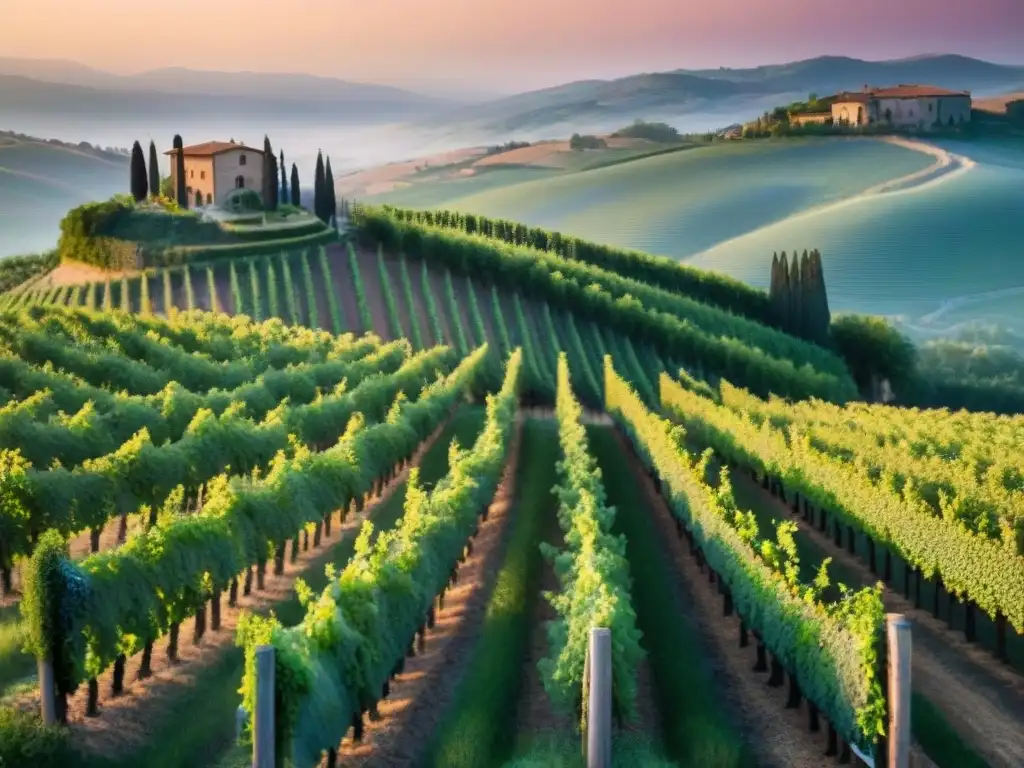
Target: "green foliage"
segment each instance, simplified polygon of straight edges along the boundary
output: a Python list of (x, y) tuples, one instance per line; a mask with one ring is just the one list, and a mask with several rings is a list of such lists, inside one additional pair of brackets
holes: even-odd
[(265, 318), (264, 303), (262, 295), (257, 261), (250, 258), (247, 262), (253, 306), (252, 318), (258, 322)]
[(562, 457), (558, 465), (559, 484), (553, 489), (559, 500), (558, 520), (565, 536), (565, 549), (561, 552), (545, 544), (542, 549), (553, 564), (561, 585), (559, 594), (545, 594), (560, 618), (548, 625), (549, 655), (538, 663), (545, 688), (555, 703), (582, 715), (585, 729), (584, 674), (590, 630), (595, 627), (609, 628), (612, 634), (613, 707), (627, 721), (636, 717), (637, 668), (643, 657), (635, 613), (631, 605), (629, 569), (625, 554), (625, 538), (610, 534), (616, 511), (606, 504), (605, 493), (595, 461), (588, 451), (586, 432), (581, 422), (582, 409), (573, 395), (567, 359), (563, 352), (558, 359), (556, 408)]
[(515, 735), (505, 724), (514, 721), (522, 683), (521, 665), (530, 641), (531, 623), (542, 563), (538, 544), (544, 521), (555, 512), (551, 489), (556, 482), (555, 468), (558, 457), (558, 440), (553, 423), (529, 419), (523, 425), (511, 532), (507, 551), (497, 576), (484, 616), (483, 627), (454, 699), (456, 703), (435, 734), (429, 764), (441, 768), (473, 768), (494, 763), (495, 757), (511, 754)]
[(662, 143), (673, 143), (681, 140), (681, 136), (677, 130), (665, 123), (659, 122), (647, 122), (638, 119), (631, 125), (616, 131), (611, 136), (620, 137), (642, 139)]
[(115, 236), (115, 230), (136, 208), (131, 196), (119, 195), (105, 201), (88, 203), (70, 210), (61, 222), (58, 249), (61, 260), (77, 261), (107, 269), (135, 269), (138, 265), (135, 244), (122, 240)]
[[(321, 403), (314, 404), (316, 424), (300, 420), (289, 424), (290, 430), (322, 442), (322, 424), (339, 431), (340, 438), (334, 447), (317, 454), (287, 438), (259, 477), (247, 477), (249, 469), (237, 465), (243, 476), (220, 476), (209, 483), (202, 511), (197, 515), (175, 515), (169, 508), (154, 525), (119, 548), (88, 557), (77, 565), (61, 559), (62, 585), (82, 583), (86, 597), (82, 611), (74, 611), (64, 638), (77, 638), (79, 645), (67, 651), (66, 665), (72, 670), (71, 683), (98, 675), (121, 654), (134, 652), (145, 642), (152, 641), (204, 605), (213, 590), (221, 589), (244, 568), (267, 559), (270, 543), (283, 542), (301, 528), (363, 496), (380, 479), (411, 453), (441, 422), (457, 400), (471, 384), (487, 349), (482, 349), (448, 376), (425, 387), (417, 401), (409, 403), (401, 393), (418, 385), (433, 365), (429, 354), (390, 377), (372, 377), (346, 396), (345, 418), (332, 418)], [(205, 465), (212, 451), (196, 453)], [(232, 440), (241, 449), (251, 440)], [(387, 419), (369, 426), (372, 420)]]
[[(403, 517), (395, 530), (384, 532), (371, 544), (373, 524), (365, 522), (352, 559), (341, 574), (328, 573), (331, 582), (319, 596), (305, 594), (307, 615), (298, 626), (285, 630), (274, 620), (244, 623), (239, 640), (245, 647), (247, 663), (242, 686), (243, 704), (251, 713), (255, 648), (259, 642), (271, 642), (276, 650), (276, 679), (281, 681), (276, 690), (276, 743), (290, 746), (297, 764), (314, 764), (325, 748), (338, 744), (353, 718), (379, 699), (382, 687), (403, 657), (434, 598), (446, 585), (484, 506), (490, 502), (499, 482), (516, 410), (519, 356), (510, 359), (503, 389), (495, 396), (488, 396), (487, 421), (474, 446), (467, 452), (452, 444), (449, 473), (429, 493), (420, 486), (416, 469), (409, 478)], [(468, 382), (464, 372), (458, 387), (441, 396), (449, 408)], [(482, 346), (466, 362), (475, 371), (487, 353)], [(386, 426), (397, 427), (402, 421), (401, 408)]]
[(33, 766), (33, 768), (61, 768), (73, 764), (74, 756), (70, 747), (67, 730), (58, 726), (45, 727), (37, 716), (12, 707), (0, 706), (0, 766), (13, 768), (17, 766)]
[(205, 269), (208, 296), (209, 298), (209, 311), (216, 313), (222, 311), (218, 297), (215, 274), (213, 265), (207, 265)]
[[(391, 279), (386, 266), (382, 250), (378, 248), (377, 257), (377, 263), (380, 285), (385, 303), (388, 318), (389, 330), (392, 338), (401, 338), (406, 336), (402, 326), (394, 293), (391, 283)], [(410, 313), (414, 311), (415, 307), (410, 300), (407, 305)], [(414, 340), (414, 347), (418, 347)]]
[(437, 344), (441, 344), (445, 343), (445, 338), (433, 291), (427, 264), (426, 260), (421, 262), (421, 286), (428, 319), (431, 326), (432, 333)]
[(463, 324), (459, 304), (456, 299), (450, 270), (446, 270), (444, 276), (444, 290), (448, 311), (449, 320), (452, 328), (456, 347), (460, 354), (466, 354), (470, 346)]
[(283, 319), (280, 311), (278, 283), (276, 270), (274, 268), (274, 259), (270, 256), (264, 256), (261, 260), (262, 267), (266, 282), (268, 301), (268, 310), (270, 318), (279, 318)]
[(400, 220), (415, 221), (476, 234), (514, 244), (527, 245), (554, 253), (565, 258), (581, 261), (614, 273), (693, 298), (766, 324), (774, 322), (767, 294), (733, 278), (717, 273), (686, 266), (671, 258), (591, 242), (564, 234), (502, 220), (448, 211), (421, 211), (385, 206), (385, 210)]
[(47, 273), (55, 269), (59, 262), (59, 252), (55, 250), (40, 254), (7, 257), (0, 261), (0, 294), (7, 292), (31, 279)]
[[(303, 251), (300, 255), (303, 280), (307, 309), (307, 326), (314, 328), (322, 328), (317, 304), (316, 293), (311, 268), (309, 262), (309, 252)], [(329, 283), (325, 285), (325, 292), (330, 293), (333, 287)]]
[[(420, 325), (412, 284), (408, 270), (407, 262), (404, 256), (400, 256), (399, 260), (400, 276), (404, 300), (409, 314), (411, 329), (411, 341), (415, 349), (422, 349), (424, 345), (424, 335)], [(502, 357), (507, 357), (511, 350), (506, 347), (502, 349)]]
[(417, 258), (429, 257), (440, 265), (483, 280), (509, 282), (560, 309), (573, 312), (583, 319), (594, 319), (627, 335), (642, 335), (656, 345), (659, 353), (686, 361), (698, 360), (707, 368), (723, 376), (738, 378), (761, 395), (773, 392), (792, 397), (814, 396), (843, 402), (857, 391), (841, 359), (824, 349), (709, 306), (572, 259), (564, 259), (549, 252), (502, 245), (483, 238), (398, 220), (385, 211), (357, 206), (355, 216), (361, 236)]
[(346, 245), (350, 272), (352, 277), (353, 290), (355, 294), (359, 319), (363, 332), (370, 332), (374, 327), (373, 320), (368, 303), (364, 284), (361, 275), (357, 255), (350, 240)]
[(289, 254), (281, 253), (277, 260), (282, 272), (285, 301), (288, 313), (288, 319), (292, 325), (300, 325), (302, 319), (300, 315), (295, 287), (292, 277), (291, 260)]
[(571, 137), (569, 143), (570, 150), (579, 151), (606, 148), (607, 142), (603, 139), (593, 135), (581, 135), (575, 132)]
[(229, 263), (229, 279), (232, 296), (233, 306), (233, 314), (240, 315), (246, 315), (249, 313), (247, 309), (245, 299), (240, 284), (237, 267), (234, 260)]
[[(172, 276), (170, 270), (165, 268), (161, 270), (162, 277), (163, 299), (163, 308), (165, 316), (169, 316), (175, 307), (173, 296)], [(91, 309), (95, 307), (90, 303), (89, 308)]]
[[(338, 302), (337, 295), (332, 277), (330, 265), (325, 248), (320, 247), (318, 251), (322, 277), (327, 297), (333, 332), (338, 335), (346, 331), (346, 325)], [(292, 189), (294, 194), (296, 187), (293, 181)]]
[[(149, 274), (145, 273), (139, 278), (140, 300), (140, 306), (139, 310), (140, 314), (147, 316), (152, 314), (152, 305), (149, 292), (149, 286), (150, 278)], [(77, 307), (77, 300), (71, 305)]]
[(191, 311), (196, 309), (195, 295), (192, 280), (192, 271), (190, 266), (186, 265), (181, 269), (182, 274), (186, 300), (186, 310)]
[[(842, 738), (867, 749), (885, 732), (885, 709), (877, 649), (882, 640), (885, 616), (881, 598), (881, 585), (856, 592), (845, 592), (838, 603), (826, 605), (819, 599), (824, 578), (806, 586), (795, 582), (796, 556), (789, 527), (780, 526), (778, 542), (759, 540), (756, 519), (736, 507), (726, 473), (717, 489), (705, 480), (710, 452), (697, 461), (682, 450), (683, 428), (650, 413), (605, 359), (606, 410), (621, 423), (641, 458), (658, 476), (662, 493), (676, 519), (687, 529), (729, 593), (739, 616), (789, 672), (795, 675), (803, 695), (823, 712)], [(693, 408), (714, 409), (714, 404), (684, 390), (663, 374), (661, 381), (663, 406), (675, 413), (693, 414)], [(731, 459), (736, 452), (728, 451), (722, 455)], [(706, 437), (703, 431), (696, 433), (698, 439)], [(693, 419), (685, 420), (688, 430)]]
[(861, 392), (871, 395), (873, 381), (883, 378), (888, 379), (894, 390), (898, 391), (913, 380), (916, 364), (917, 353), (912, 343), (898, 332), (888, 321), (881, 317), (857, 315), (841, 315), (831, 323), (831, 334), (835, 347), (846, 362)]
[(261, 198), (258, 192), (252, 189), (246, 188), (230, 190), (224, 197), (220, 205), (224, 209), (230, 212), (236, 213), (257, 212), (263, 211), (263, 206)]

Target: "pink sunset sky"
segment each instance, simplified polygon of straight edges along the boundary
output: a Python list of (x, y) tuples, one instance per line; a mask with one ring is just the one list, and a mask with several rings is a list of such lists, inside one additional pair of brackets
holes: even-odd
[(5, 4), (0, 32), (0, 56), (68, 59), (123, 74), (172, 65), (200, 69), (304, 72), (348, 79), (409, 86), (440, 83), (506, 92), (547, 86), (577, 79), (614, 77), (645, 71), (779, 63), (828, 53), (874, 59), (942, 52), (959, 53), (1007, 63), (1024, 63), (1024, 0), (730, 0), (722, 3), (693, 0), (379, 0), (173, 0), (167, 3), (130, 0), (24, 0)]

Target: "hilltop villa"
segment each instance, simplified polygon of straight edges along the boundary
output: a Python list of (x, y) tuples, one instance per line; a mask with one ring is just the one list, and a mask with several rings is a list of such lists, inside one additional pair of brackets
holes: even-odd
[[(235, 189), (243, 188), (254, 189), (258, 194), (262, 190), (263, 172), (263, 150), (231, 142), (212, 141), (183, 148), (185, 178), (187, 197), (190, 205), (195, 201), (198, 193), (205, 204), (222, 204), (226, 195)], [(173, 185), (177, 190), (176, 165), (176, 148), (164, 153), (171, 157), (171, 176)]]
[(972, 105), (970, 92), (948, 90), (924, 85), (900, 85), (887, 88), (872, 88), (865, 85), (862, 91), (838, 93), (832, 100), (831, 113), (833, 125), (866, 126), (879, 123), (894, 127), (926, 129), (959, 125), (970, 121)]

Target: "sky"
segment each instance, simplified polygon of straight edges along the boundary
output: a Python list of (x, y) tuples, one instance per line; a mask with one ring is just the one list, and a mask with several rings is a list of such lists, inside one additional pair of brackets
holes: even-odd
[(416, 88), (437, 87), (499, 93), (527, 90), (577, 80), (683, 68), (739, 67), (785, 62), (829, 53), (877, 60), (930, 53), (960, 53), (999, 62), (1024, 64), (1024, 0), (729, 0), (720, 3), (695, 0), (303, 0), (176, 0), (169, 2), (130, 0), (13, 0), (4, 6), (0, 28), (0, 56), (68, 59), (123, 75), (171, 65), (196, 69), (300, 72)]

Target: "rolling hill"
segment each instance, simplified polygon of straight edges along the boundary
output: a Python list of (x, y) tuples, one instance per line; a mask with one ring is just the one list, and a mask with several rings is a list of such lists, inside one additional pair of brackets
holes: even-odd
[(945, 168), (937, 157), (873, 140), (788, 140), (784, 142), (721, 143), (579, 173), (504, 171), (504, 185), (482, 174), (475, 188), (467, 181), (410, 187), (374, 197), (374, 201), (427, 208), (442, 207), (520, 221), (620, 246), (653, 252), (731, 275), (753, 285), (767, 287), (771, 252), (816, 247), (823, 252), (832, 309), (902, 317), (923, 338), (978, 320), (1020, 330), (1024, 325), (1019, 299), (1024, 279), (1017, 253), (1017, 222), (1024, 213), (1024, 155), (1013, 141), (940, 142), (940, 151), (962, 159)]
[(86, 144), (80, 145), (39, 139), (16, 134), (0, 132), (0, 257), (46, 250), (55, 247), (60, 221), (70, 208), (93, 200), (109, 198), (113, 194), (127, 189), (129, 169), (128, 156), (96, 149)]
[(785, 64), (746, 69), (697, 70), (639, 74), (613, 80), (586, 80), (525, 93), (444, 113), (429, 122), (434, 125), (461, 125), (502, 135), (517, 133), (529, 139), (533, 132), (549, 131), (555, 126), (572, 126), (571, 131), (602, 131), (636, 117), (683, 122), (700, 120), (700, 130), (733, 122), (736, 115), (749, 116), (771, 106), (807, 96), (810, 92), (825, 93), (871, 85), (920, 82), (990, 94), (1024, 86), (1024, 67), (1000, 65), (961, 56), (939, 55), (900, 60), (874, 61), (828, 56)]

